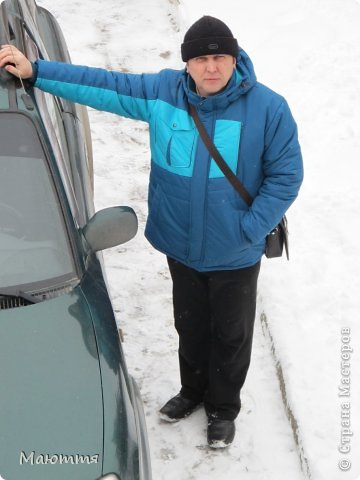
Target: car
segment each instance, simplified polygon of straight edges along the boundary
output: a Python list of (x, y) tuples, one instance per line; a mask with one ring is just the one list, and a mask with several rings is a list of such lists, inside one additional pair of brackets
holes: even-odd
[[(95, 212), (91, 137), (86, 108), (42, 92), (1, 69), (0, 74), (0, 480), (151, 480), (150, 458), (143, 407), (138, 387), (128, 371), (107, 284), (101, 250), (129, 241), (137, 232), (137, 216), (131, 207), (114, 206)], [(0, 44), (13, 44), (33, 60), (38, 57), (58, 61), (71, 62), (62, 32), (54, 16), (31, 0), (6, 0), (0, 4)]]

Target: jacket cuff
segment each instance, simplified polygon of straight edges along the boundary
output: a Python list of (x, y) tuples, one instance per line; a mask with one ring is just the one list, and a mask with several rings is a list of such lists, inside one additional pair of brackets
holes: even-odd
[(34, 85), (36, 82), (38, 74), (38, 61), (36, 60), (35, 62), (31, 62), (32, 70), (32, 76), (28, 79), (31, 84)]

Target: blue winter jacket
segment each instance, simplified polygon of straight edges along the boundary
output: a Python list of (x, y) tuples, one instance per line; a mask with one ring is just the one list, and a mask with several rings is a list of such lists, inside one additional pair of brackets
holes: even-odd
[[(147, 238), (156, 249), (198, 271), (233, 269), (250, 266), (259, 261), (264, 251), (266, 234), (277, 224), (296, 197), (303, 178), (302, 161), (296, 126), (286, 101), (272, 90), (257, 82), (251, 61), (242, 49), (237, 60), (237, 67), (225, 90), (218, 94), (204, 98), (197, 95), (192, 80), (185, 71), (165, 70), (155, 74), (128, 74), (92, 68), (38, 60), (35, 86), (45, 91), (91, 107), (147, 122), (150, 128), (151, 168), (148, 199), (149, 211), (145, 233)], [(221, 172), (208, 153), (188, 112), (188, 102), (195, 105), (204, 124), (219, 151), (254, 199), (250, 209)]]

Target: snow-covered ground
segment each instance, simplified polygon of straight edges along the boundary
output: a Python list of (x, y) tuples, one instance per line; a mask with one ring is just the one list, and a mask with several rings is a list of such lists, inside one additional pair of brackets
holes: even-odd
[[(357, 480), (360, 476), (360, 357), (359, 294), (360, 168), (360, 0), (254, 0), (250, 2), (243, 0), (132, 0), (38, 0), (56, 15), (67, 39), (74, 62), (133, 72), (156, 71), (162, 68), (180, 68), (179, 45), (188, 26), (203, 14), (215, 15), (227, 22), (241, 45), (253, 59), (258, 79), (286, 97), (298, 122), (305, 163), (305, 180), (299, 198), (288, 214), (291, 233), (291, 262), (284, 259), (264, 260), (259, 283), (259, 301), (252, 362), (243, 394), (243, 408), (237, 420), (237, 435), (233, 446), (223, 453), (207, 450), (205, 439), (205, 415), (201, 410), (182, 422), (172, 425), (159, 423), (156, 410), (179, 389), (177, 366), (177, 340), (172, 323), (171, 284), (164, 257), (149, 247), (142, 234), (147, 212), (146, 204), (149, 161), (146, 125), (99, 112), (90, 111), (94, 144), (96, 204), (98, 208), (114, 204), (129, 204), (137, 211), (141, 232), (130, 243), (105, 253), (108, 276), (119, 323), (125, 334), (125, 347), (129, 369), (139, 384), (144, 399), (152, 457), (154, 480), (231, 480), (243, 477), (249, 480), (297, 480), (303, 478), (290, 427), (282, 404), (268, 339), (260, 331), (260, 314), (265, 311), (285, 380), (288, 403), (297, 421), (300, 440), (313, 480)], [(339, 396), (339, 388), (349, 378), (350, 382), (349, 396)], [(350, 363), (341, 370), (341, 361)]]

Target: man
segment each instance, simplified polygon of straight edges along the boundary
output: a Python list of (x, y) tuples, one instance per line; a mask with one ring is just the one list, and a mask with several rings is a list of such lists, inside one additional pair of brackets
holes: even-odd
[[(252, 64), (248, 56), (239, 46), (231, 31), (221, 20), (206, 15), (189, 27), (180, 50), (187, 69), (181, 71), (165, 70), (155, 74), (134, 75), (49, 62), (39, 60), (32, 65), (20, 52), (6, 45), (0, 51), (0, 65), (12, 73), (30, 79), (36, 87), (79, 103), (148, 122), (150, 127), (151, 169), (149, 188), (149, 213), (145, 234), (152, 245), (167, 256), (172, 279), (175, 325), (179, 335), (179, 354), (181, 391), (160, 409), (161, 418), (167, 421), (176, 421), (188, 416), (203, 402), (208, 418), (207, 440), (210, 447), (226, 447), (232, 443), (235, 433), (235, 420), (241, 408), (240, 393), (249, 367), (256, 305), (256, 287), (266, 236), (278, 223), (297, 195), (302, 181), (302, 162), (296, 126), (285, 100), (279, 95), (257, 82)], [(254, 200), (250, 208), (224, 176), (211, 158), (189, 114), (189, 103), (195, 106), (206, 129), (229, 166), (237, 175)]]

